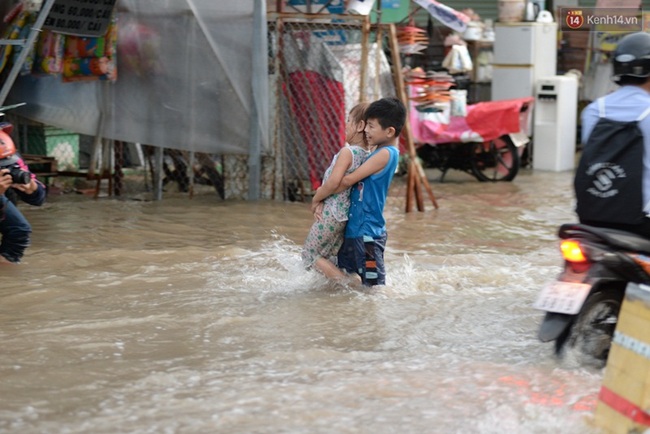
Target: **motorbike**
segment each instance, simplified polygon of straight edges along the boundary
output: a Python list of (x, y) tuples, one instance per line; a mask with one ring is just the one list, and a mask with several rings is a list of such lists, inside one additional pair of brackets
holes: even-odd
[(650, 240), (635, 234), (619, 230), (595, 227), (582, 224), (564, 224), (559, 228), (560, 248), (564, 261), (563, 269), (555, 281), (549, 282), (538, 295), (532, 307), (546, 311), (538, 332), (538, 338), (543, 342), (555, 341), (555, 353), (560, 359), (570, 354), (579, 364), (601, 368), (606, 363), (626, 288), (633, 284), (650, 284)]
[(520, 168), (521, 160), (518, 147), (514, 143), (510, 136), (506, 134), (487, 142), (448, 143), (434, 144), (423, 144), (416, 149), (417, 156), (422, 160), (423, 167), (437, 169), (443, 172), (440, 179), (441, 183), (449, 169), (461, 170), (474, 176), (478, 181), (485, 182), (512, 181), (516, 176)]

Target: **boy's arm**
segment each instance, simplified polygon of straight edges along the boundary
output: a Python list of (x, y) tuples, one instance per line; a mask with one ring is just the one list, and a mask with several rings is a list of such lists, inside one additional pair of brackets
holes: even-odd
[(345, 173), (352, 164), (352, 151), (346, 148), (343, 148), (340, 153), (330, 175), (327, 179), (317, 190), (315, 195), (312, 200), (312, 211), (316, 204), (322, 201), (333, 194), (345, 189), (338, 189)]
[(341, 181), (340, 185), (336, 192), (344, 190), (352, 186), (358, 182), (384, 169), (390, 158), (390, 152), (386, 149), (381, 149), (367, 160), (358, 168), (349, 175), (345, 175)]

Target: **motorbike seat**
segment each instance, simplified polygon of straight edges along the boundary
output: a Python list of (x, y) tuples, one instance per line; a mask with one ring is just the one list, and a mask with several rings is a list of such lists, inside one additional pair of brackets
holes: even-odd
[(588, 238), (592, 239), (597, 238), (616, 248), (629, 251), (642, 252), (650, 254), (650, 239), (641, 236), (636, 234), (617, 229), (598, 227), (575, 223), (564, 224), (560, 227), (558, 236), (562, 239), (573, 238)]

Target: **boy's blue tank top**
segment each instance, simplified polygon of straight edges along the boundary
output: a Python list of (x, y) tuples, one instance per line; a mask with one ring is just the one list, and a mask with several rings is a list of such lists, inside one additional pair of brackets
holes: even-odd
[(369, 236), (375, 238), (382, 236), (386, 231), (385, 221), (383, 212), (389, 187), (392, 180), (398, 164), (399, 152), (398, 148), (394, 146), (385, 146), (374, 151), (368, 158), (369, 160), (376, 153), (383, 149), (388, 149), (390, 156), (388, 162), (383, 170), (364, 179), (351, 188), (351, 201), (348, 221), (345, 234), (345, 238), (358, 238), (364, 236)]

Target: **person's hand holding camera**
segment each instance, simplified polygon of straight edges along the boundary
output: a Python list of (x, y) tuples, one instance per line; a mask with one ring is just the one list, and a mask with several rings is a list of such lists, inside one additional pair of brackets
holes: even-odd
[(38, 185), (35, 179), (26, 177), (30, 181), (27, 183), (15, 183), (10, 169), (0, 169), (0, 194), (4, 194), (7, 190), (10, 187), (14, 188), (23, 192), (27, 194), (32, 194), (38, 189)]
[(12, 177), (9, 170), (7, 169), (0, 169), (0, 195), (5, 193), (7, 189), (11, 186), (12, 186), (13, 180), (12, 182)]
[(23, 192), (27, 194), (31, 194), (37, 190), (38, 186), (37, 181), (33, 178), (31, 178), (30, 182), (26, 184), (21, 184), (15, 183), (11, 184), (12, 187)]

